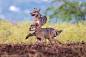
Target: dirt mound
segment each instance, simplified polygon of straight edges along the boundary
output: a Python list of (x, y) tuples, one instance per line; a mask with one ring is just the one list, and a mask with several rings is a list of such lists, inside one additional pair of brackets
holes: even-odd
[(36, 45), (31, 44), (25, 45), (27, 44), (0, 44), (0, 53), (1, 57), (7, 56), (7, 55), (11, 56), (15, 55), (13, 56), (22, 57), (75, 57), (73, 56), (78, 57), (82, 57), (80, 56), (85, 57), (86, 57), (86, 44), (50, 44), (46, 45), (42, 44), (34, 44)]

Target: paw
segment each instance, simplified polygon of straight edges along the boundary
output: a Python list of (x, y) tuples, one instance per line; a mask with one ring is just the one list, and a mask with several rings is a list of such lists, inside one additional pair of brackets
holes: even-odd
[(25, 38), (28, 39), (28, 37)]
[(61, 42), (58, 43), (61, 44)]

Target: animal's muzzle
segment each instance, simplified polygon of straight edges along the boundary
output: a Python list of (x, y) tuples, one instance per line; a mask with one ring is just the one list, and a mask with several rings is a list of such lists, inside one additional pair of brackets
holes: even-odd
[(32, 17), (33, 16), (36, 14), (30, 13)]

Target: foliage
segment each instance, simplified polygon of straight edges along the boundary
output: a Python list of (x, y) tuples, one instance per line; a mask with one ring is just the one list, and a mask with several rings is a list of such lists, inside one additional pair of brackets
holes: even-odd
[[(72, 20), (72, 22), (74, 21), (74, 24), (76, 21), (78, 23), (79, 21), (85, 21), (85, 16), (86, 16), (86, 2), (80, 0), (80, 1), (71, 0), (71, 1), (70, 0), (54, 0), (51, 3), (50, 7), (47, 8), (45, 12), (45, 14), (50, 16), (50, 18), (56, 18), (56, 21), (60, 19), (61, 21), (71, 21)], [(51, 12), (51, 14), (47, 14), (48, 12)], [(73, 20), (74, 19), (74, 20)]]

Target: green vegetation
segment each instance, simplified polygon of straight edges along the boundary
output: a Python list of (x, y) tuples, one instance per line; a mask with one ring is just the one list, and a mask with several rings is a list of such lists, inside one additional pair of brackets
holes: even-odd
[[(72, 23), (76, 23), (77, 21), (77, 25), (79, 21), (85, 21), (86, 20), (85, 15), (86, 17), (86, 2), (85, 2), (81, 0), (78, 1), (74, 0), (52, 0), (50, 7), (47, 8), (45, 12), (45, 14), (50, 16), (50, 20), (52, 18), (56, 19), (57, 22), (58, 20), (65, 21), (71, 21), (72, 19)], [(52, 12), (52, 14), (49, 13), (48, 15), (48, 12)]]
[[(29, 28), (32, 23), (27, 21), (28, 22), (20, 22), (16, 24), (18, 25), (15, 25), (11, 23), (10, 23), (7, 21), (6, 20), (2, 21), (0, 19), (0, 44), (10, 44), (8, 43), (13, 44), (27, 44), (34, 43), (36, 40), (37, 39), (33, 36), (29, 38), (26, 40), (25, 38), (28, 33), (32, 33), (34, 31), (29, 31)], [(58, 30), (63, 30), (63, 31), (60, 35), (55, 38), (56, 40), (57, 38), (60, 42), (65, 43), (72, 43), (76, 42), (74, 43), (78, 42), (82, 42), (82, 41), (86, 42), (86, 22), (82, 22), (84, 23), (84, 25), (81, 23), (79, 23), (79, 26), (75, 25), (76, 24), (64, 23), (59, 25), (57, 24), (50, 24), (50, 26), (48, 22), (42, 27), (44, 28), (45, 27), (49, 27), (54, 28)], [(47, 41), (49, 42), (48, 39)]]

